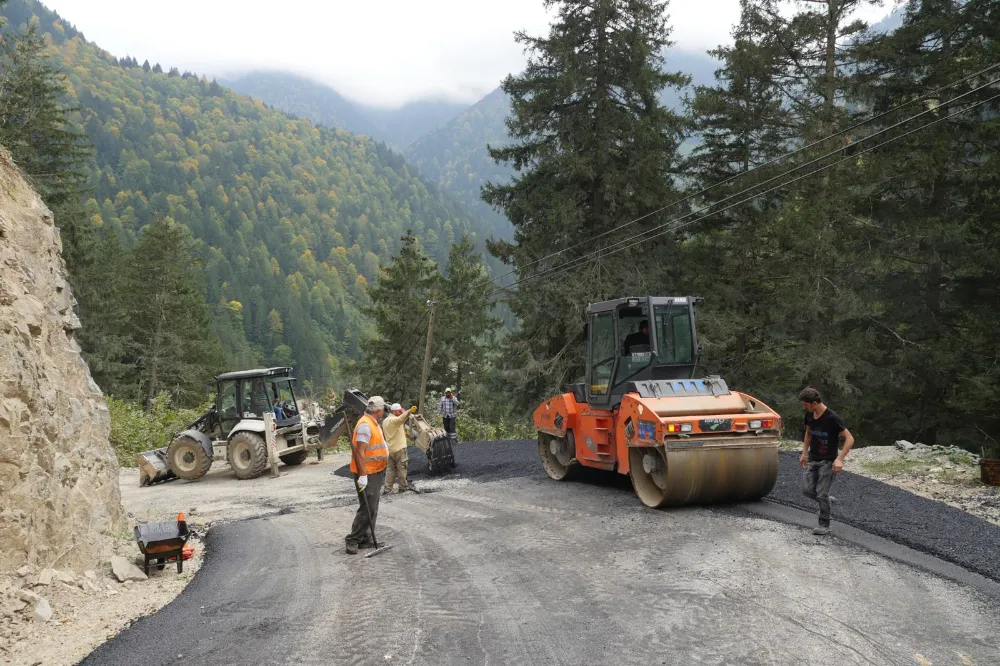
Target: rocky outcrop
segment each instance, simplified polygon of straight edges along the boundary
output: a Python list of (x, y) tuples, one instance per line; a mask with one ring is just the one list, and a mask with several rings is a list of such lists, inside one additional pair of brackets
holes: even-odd
[(82, 358), (73, 334), (79, 325), (62, 258), (60, 237), (51, 213), (13, 165), (7, 153), (0, 148), (0, 573), (12, 571), (25, 564), (81, 569), (94, 564), (102, 554), (105, 533), (122, 530), (123, 522), (118, 483), (118, 466), (109, 443), (109, 413), (101, 393)]

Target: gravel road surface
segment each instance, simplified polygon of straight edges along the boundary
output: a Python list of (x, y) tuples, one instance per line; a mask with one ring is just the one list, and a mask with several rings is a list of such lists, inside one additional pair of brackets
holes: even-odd
[[(210, 533), (208, 556), (199, 574), (178, 599), (150, 618), (144, 618), (93, 653), (83, 664), (635, 664), (1000, 664), (996, 598), (873, 553), (840, 538), (816, 538), (802, 528), (753, 516), (734, 508), (644, 509), (621, 479), (602, 475), (580, 482), (560, 484), (540, 476), (531, 443), (463, 444), (457, 451), (460, 475), (418, 483), (430, 493), (386, 497), (380, 511), (381, 537), (395, 548), (372, 559), (343, 555), (343, 540), (355, 508), (337, 500), (265, 517), (217, 525)], [(328, 474), (331, 498), (342, 498), (351, 492), (349, 480)]]

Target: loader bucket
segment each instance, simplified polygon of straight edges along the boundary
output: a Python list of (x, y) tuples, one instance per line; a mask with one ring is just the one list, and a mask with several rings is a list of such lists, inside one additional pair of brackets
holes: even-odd
[(698, 442), (681, 447), (634, 447), (629, 449), (630, 475), (637, 495), (646, 506), (654, 507), (748, 501), (757, 500), (768, 494), (776, 483), (778, 471), (778, 449), (776, 440), (764, 441), (725, 440)]
[(141, 487), (164, 481), (172, 480), (178, 477), (171, 471), (168, 465), (166, 455), (167, 447), (161, 448), (139, 453), (135, 456), (140, 472), (140, 485)]

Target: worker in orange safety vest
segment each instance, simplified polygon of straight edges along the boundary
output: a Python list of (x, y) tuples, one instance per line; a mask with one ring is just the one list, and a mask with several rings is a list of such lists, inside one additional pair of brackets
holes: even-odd
[[(370, 548), (374, 546), (372, 535), (377, 518), (378, 508), (389, 452), (379, 420), (385, 411), (385, 402), (381, 396), (374, 396), (369, 399), (366, 412), (358, 421), (354, 430), (351, 443), (352, 451), (350, 469), (356, 480), (359, 490), (363, 495), (349, 535), (345, 538), (347, 554), (356, 554), (359, 548)], [(371, 522), (369, 526), (369, 512)]]

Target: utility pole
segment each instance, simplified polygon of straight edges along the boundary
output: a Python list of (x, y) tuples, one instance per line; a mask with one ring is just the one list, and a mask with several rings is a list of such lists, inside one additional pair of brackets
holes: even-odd
[(429, 317), (421, 380), (419, 391), (418, 412), (422, 415), (424, 411), (424, 404), (426, 388), (428, 379), (431, 354), (432, 337), (433, 331), (434, 313), (437, 302), (428, 300), (427, 305), (429, 308)]

